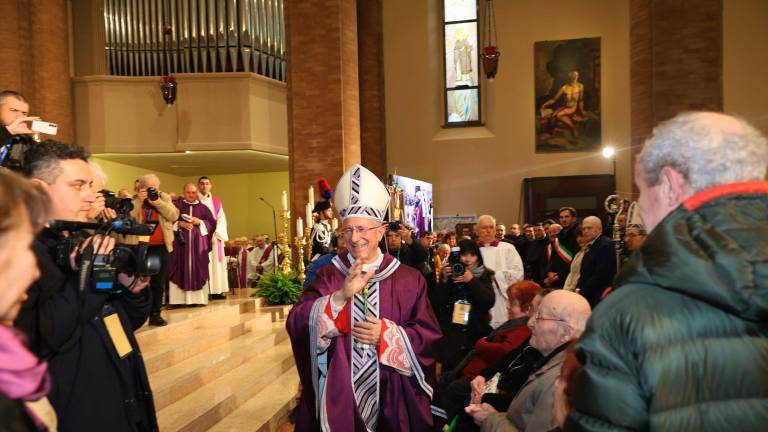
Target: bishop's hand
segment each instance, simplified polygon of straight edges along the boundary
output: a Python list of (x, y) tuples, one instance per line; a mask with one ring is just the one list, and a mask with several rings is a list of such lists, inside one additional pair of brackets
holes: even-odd
[(361, 260), (357, 260), (351, 268), (344, 282), (344, 287), (340, 290), (332, 294), (332, 299), (337, 306), (342, 307), (347, 300), (353, 297), (362, 290), (373, 276), (375, 272), (374, 271), (362, 272), (363, 264)]

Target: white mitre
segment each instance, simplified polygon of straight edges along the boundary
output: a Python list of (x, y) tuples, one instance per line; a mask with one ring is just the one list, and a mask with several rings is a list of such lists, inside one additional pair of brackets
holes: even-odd
[(347, 170), (337, 183), (334, 195), (334, 204), (343, 220), (352, 217), (368, 218), (379, 222), (383, 221), (389, 205), (390, 195), (385, 185), (370, 171), (358, 163)]

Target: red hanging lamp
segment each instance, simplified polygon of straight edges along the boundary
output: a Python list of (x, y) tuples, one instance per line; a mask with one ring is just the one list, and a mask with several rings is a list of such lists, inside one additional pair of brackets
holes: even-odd
[(483, 67), (488, 80), (493, 81), (497, 72), (500, 53), (497, 44), (497, 39), (495, 17), (493, 0), (486, 0), (484, 13), (486, 32), (485, 31), (484, 46), (482, 56)]

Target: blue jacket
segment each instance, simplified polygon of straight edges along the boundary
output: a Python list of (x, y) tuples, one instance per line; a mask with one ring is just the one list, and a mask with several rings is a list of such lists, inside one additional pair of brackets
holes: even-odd
[(614, 243), (604, 235), (600, 235), (589, 247), (582, 261), (579, 281), (578, 286), (582, 295), (589, 301), (590, 305), (593, 309), (600, 302), (603, 292), (610, 286), (616, 273), (616, 259)]

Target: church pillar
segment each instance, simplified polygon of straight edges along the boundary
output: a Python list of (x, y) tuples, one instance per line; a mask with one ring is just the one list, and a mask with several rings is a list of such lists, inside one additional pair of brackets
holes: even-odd
[(309, 185), (316, 185), (319, 178), (324, 177), (334, 186), (347, 167), (361, 162), (360, 126), (360, 91), (358, 75), (358, 45), (356, 0), (286, 0), (285, 12), (287, 43), (287, 56), (289, 164), (292, 211), (293, 218), (305, 215), (303, 209), (307, 199), (307, 189)]
[(382, 5), (381, 0), (359, 1), (357, 6), (358, 20), (358, 45), (360, 88), (361, 157), (362, 164), (383, 180), (387, 174), (385, 135), (385, 111), (384, 100), (385, 96), (383, 58), (383, 28)]
[(695, 110), (723, 111), (723, 9), (722, 0), (697, 0), (693, 2), (677, 0), (630, 0), (631, 127), (632, 157), (640, 152), (644, 140), (651, 134), (653, 127), (681, 112)]

